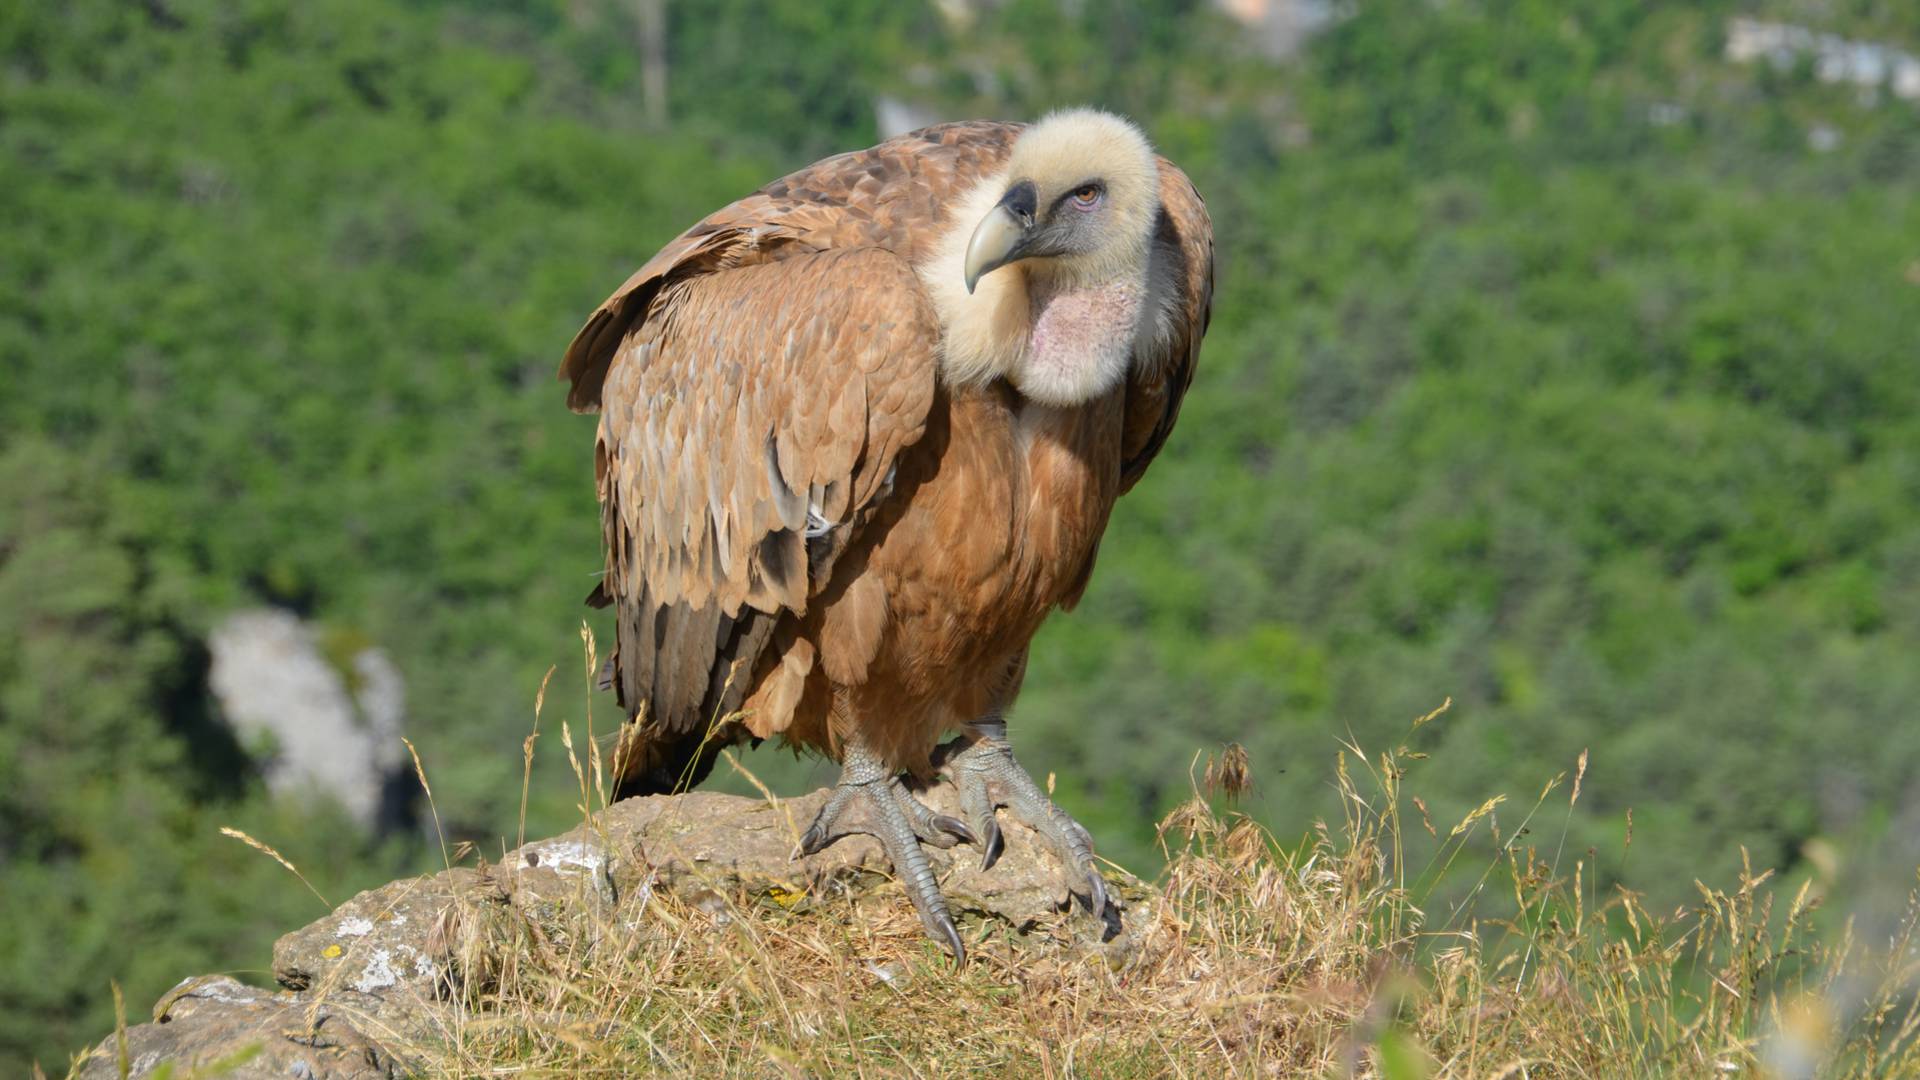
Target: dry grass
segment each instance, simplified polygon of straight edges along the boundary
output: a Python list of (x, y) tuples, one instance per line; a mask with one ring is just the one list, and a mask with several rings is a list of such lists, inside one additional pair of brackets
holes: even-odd
[[(1349, 744), (1336, 765), (1346, 815), (1291, 851), (1248, 817), (1218, 810), (1200, 792), (1162, 822), (1164, 902), (1128, 916), (1150, 921), (1142, 948), (1117, 967), (1093, 954), (975, 926), (974, 961), (957, 973), (924, 937), (901, 895), (888, 892), (796, 913), (773, 901), (711, 895), (688, 902), (660, 893), (552, 921), (495, 927), (492, 954), (509, 958), (457, 1012), (443, 1039), (413, 1054), (423, 1075), (820, 1075), (1235, 1076), (1531, 1077), (1686, 1075), (1920, 1075), (1915, 897), (1897, 934), (1868, 948), (1847, 929), (1827, 941), (1812, 934), (1807, 888), (1785, 902), (1769, 888), (1770, 872), (1747, 872), (1729, 891), (1701, 887), (1698, 906), (1658, 917), (1626, 890), (1598, 896), (1584, 860), (1568, 869), (1517, 841), (1537, 815), (1571, 813), (1586, 773), (1584, 753), (1562, 805), (1562, 777), (1548, 784), (1520, 826), (1501, 836), (1491, 799), (1443, 835), (1401, 785), (1415, 752), (1370, 753)], [(566, 727), (561, 731), (585, 807), (605, 791), (596, 740), (583, 764)], [(1424, 869), (1407, 867), (1404, 810), (1439, 849)], [(1478, 880), (1465, 901), (1440, 913), (1429, 882)], [(1228, 789), (1248, 782), (1244, 756), (1230, 753), (1207, 776)]]
[[(1750, 866), (1729, 891), (1699, 884), (1699, 904), (1659, 916), (1624, 888), (1601, 895), (1585, 859), (1563, 865), (1564, 827), (1580, 797), (1588, 758), (1582, 753), (1562, 804), (1563, 775), (1548, 782), (1518, 824), (1502, 835), (1493, 797), (1442, 834), (1403, 780), (1423, 755), (1404, 747), (1373, 753), (1350, 741), (1334, 763), (1344, 816), (1289, 849), (1249, 817), (1219, 808), (1254, 781), (1243, 749), (1233, 745), (1206, 765), (1194, 796), (1159, 825), (1167, 860), (1157, 899), (1127, 912), (1142, 942), (1124, 961), (1037, 933), (1024, 939), (1001, 926), (962, 925), (974, 959), (960, 972), (926, 939), (898, 889), (790, 909), (779, 898), (655, 893), (549, 911), (451, 910), (434, 933), (466, 941), (451, 957), (469, 989), (447, 1009), (437, 1037), (399, 1049), (423, 1076), (1347, 1076), (1385, 1077), (1920, 1076), (1920, 891), (1912, 892), (1895, 931), (1857, 941), (1850, 921), (1823, 938), (1809, 920), (1818, 903), (1805, 884), (1788, 900)], [(582, 743), (563, 722), (559, 733), (589, 826), (607, 801), (608, 774), (589, 701)], [(1521, 842), (1542, 815), (1564, 819), (1550, 857)], [(529, 778), (547, 684), (543, 680), (525, 753)], [(1434, 854), (1411, 866), (1406, 842), (1417, 834)], [(582, 627), (588, 681), (599, 666), (595, 642)], [(1447, 704), (1412, 722), (1415, 730), (1446, 712)]]

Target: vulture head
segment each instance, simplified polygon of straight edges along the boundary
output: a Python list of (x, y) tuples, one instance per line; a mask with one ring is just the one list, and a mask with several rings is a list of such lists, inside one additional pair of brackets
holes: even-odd
[(968, 291), (973, 294), (981, 277), (1005, 265), (1022, 260), (1043, 260), (1046, 270), (1093, 284), (1143, 269), (1158, 203), (1158, 167), (1148, 142), (1133, 124), (1117, 116), (1090, 109), (1056, 113), (1026, 130), (1016, 142), (1006, 171), (1005, 190), (991, 211), (973, 228), (963, 270)]
[(1081, 108), (1051, 115), (1021, 132), (1004, 167), (967, 196), (929, 281), (947, 324), (946, 363), (950, 378), (1005, 377), (1026, 396), (1049, 405), (1072, 406), (1100, 396), (1124, 378), (1136, 338), (1160, 305), (1149, 302), (1152, 239), (1160, 208), (1158, 160), (1144, 135), (1128, 120), (1105, 112)]

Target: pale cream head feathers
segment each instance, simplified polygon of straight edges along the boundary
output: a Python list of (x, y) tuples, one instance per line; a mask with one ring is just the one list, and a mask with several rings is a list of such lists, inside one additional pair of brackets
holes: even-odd
[(1016, 142), (1006, 170), (1008, 180), (1034, 182), (1042, 212), (1090, 180), (1103, 185), (1106, 218), (1100, 222), (1099, 245), (1086, 253), (1050, 258), (1051, 272), (1068, 274), (1087, 282), (1101, 282), (1143, 271), (1158, 205), (1159, 175), (1155, 154), (1143, 133), (1131, 121), (1111, 113), (1083, 108), (1052, 113), (1026, 130)]
[[(1004, 168), (969, 192), (951, 212), (949, 230), (920, 272), (944, 324), (942, 374), (950, 383), (977, 383), (1004, 376), (1029, 395), (1052, 404), (1074, 404), (1108, 389), (1125, 373), (1137, 321), (1126, 313), (1145, 310), (1152, 236), (1159, 209), (1159, 169), (1153, 150), (1139, 129), (1124, 118), (1096, 110), (1076, 109), (1051, 114), (1020, 133)], [(1056, 326), (1050, 335), (1044, 332), (1051, 304)]]

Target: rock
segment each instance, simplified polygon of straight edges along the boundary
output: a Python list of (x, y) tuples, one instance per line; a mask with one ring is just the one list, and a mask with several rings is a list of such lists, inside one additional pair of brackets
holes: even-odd
[(952, 118), (937, 106), (890, 95), (881, 95), (874, 101), (874, 111), (877, 131), (881, 138), (889, 138), (916, 130)]
[(491, 903), (506, 897), (489, 887), (484, 875), (471, 869), (457, 868), (432, 876), (402, 880), (357, 895), (320, 920), (283, 936), (275, 945), (273, 972), (281, 986), (323, 999), (339, 991), (350, 991), (371, 998), (371, 1011), (409, 1013), (429, 1010), (443, 995), (444, 955), (436, 957), (429, 949), (436, 924), (461, 901)]
[(268, 750), (263, 772), (272, 791), (303, 796), (319, 793), (337, 800), (358, 823), (370, 828), (396, 825), (399, 815), (389, 796), (407, 761), (401, 735), (404, 712), (404, 680), (389, 658), (377, 648), (361, 648), (351, 657), (351, 678), (328, 662), (311, 627), (289, 612), (259, 609), (231, 614), (211, 633), (209, 683), (225, 719), (245, 747)]
[[(662, 889), (719, 919), (741, 904), (771, 903), (789, 911), (827, 913), (851, 896), (878, 891), (877, 901), (908, 906), (876, 840), (850, 835), (817, 855), (794, 861), (798, 838), (831, 793), (824, 789), (798, 798), (773, 801), (702, 792), (622, 801), (566, 834), (514, 849), (498, 864), (406, 879), (360, 894), (317, 922), (283, 936), (274, 948), (273, 974), (287, 992), (267, 993), (220, 978), (163, 999), (165, 1019), (128, 1032), (133, 1077), (148, 1075), (163, 1060), (213, 1062), (259, 1044), (260, 1075), (330, 1077), (385, 1076), (406, 1043), (442, 1032), (452, 999), (488, 989), (530, 933), (551, 940), (613, 920), (644, 920), (648, 899)], [(1135, 878), (1108, 872), (1109, 892), (1119, 906), (1100, 921), (1070, 909), (1062, 870), (1036, 833), (1002, 813), (1007, 849), (992, 871), (980, 871), (978, 849), (967, 845), (929, 853), (964, 937), (986, 926), (1027, 947), (1068, 947), (1118, 967), (1133, 956), (1159, 896)], [(923, 796), (939, 812), (959, 813), (952, 786), (941, 783)], [(110, 1039), (88, 1061), (88, 1069), (112, 1066), (114, 1047)]]
[[(175, 1077), (200, 1072), (240, 1080), (257, 1077), (359, 1080), (394, 1077), (397, 1067), (388, 1053), (350, 1024), (339, 1008), (304, 1001), (299, 995), (269, 992), (241, 984), (227, 976), (205, 976), (180, 984), (161, 999), (153, 1021), (127, 1030), (126, 1057), (129, 1077), (150, 1077), (163, 1065), (171, 1065)], [(110, 1037), (81, 1063), (77, 1075), (84, 1080), (120, 1077), (118, 1042)]]
[(1313, 37), (1335, 24), (1343, 16), (1343, 6), (1328, 0), (1217, 0), (1218, 9), (1240, 24), (1247, 33), (1245, 41), (1270, 60), (1285, 61), (1296, 57)]
[(1909, 101), (1920, 101), (1920, 58), (1889, 43), (1846, 39), (1798, 25), (1763, 21), (1745, 17), (1732, 17), (1725, 26), (1724, 56), (1737, 63), (1767, 62), (1778, 71), (1788, 71), (1805, 60), (1810, 60), (1813, 77), (1824, 83), (1850, 83), (1859, 88), (1864, 102), (1872, 105), (1884, 86), (1896, 96)]

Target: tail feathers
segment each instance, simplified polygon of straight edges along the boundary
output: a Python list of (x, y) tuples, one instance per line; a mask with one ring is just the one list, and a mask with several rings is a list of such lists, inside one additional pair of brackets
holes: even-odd
[(630, 719), (615, 756), (616, 798), (683, 791), (700, 784), (710, 773), (721, 750), (751, 738), (739, 712), (751, 689), (753, 673), (770, 638), (777, 617), (748, 608), (731, 617), (715, 606), (695, 609), (683, 602), (656, 606), (644, 589), (637, 602), (620, 604), (615, 648), (597, 677), (602, 689), (613, 689)]
[(675, 734), (660, 732), (642, 733), (637, 723), (628, 728), (620, 752), (634, 756), (631, 761), (620, 761), (615, 771), (619, 777), (613, 794), (616, 800), (630, 797), (683, 792), (700, 785), (711, 772), (721, 751), (739, 741), (734, 731), (714, 731), (709, 738), (706, 732), (698, 731)]

